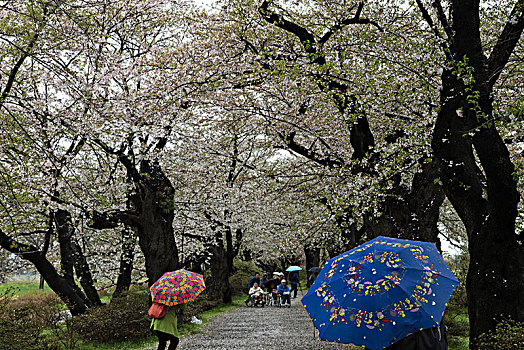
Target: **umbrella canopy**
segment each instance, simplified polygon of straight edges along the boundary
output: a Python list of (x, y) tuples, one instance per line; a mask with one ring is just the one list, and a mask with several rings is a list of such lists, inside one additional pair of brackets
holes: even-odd
[(311, 268), (307, 271), (314, 273), (321, 271), (321, 268), (319, 267), (313, 267)]
[(327, 261), (314, 283), (301, 301), (312, 319), (321, 339), (365, 347), (376, 350), (384, 348), (414, 332), (439, 325), (449, 298), (459, 283), (445, 262), (433, 243), (403, 240), (384, 237), (379, 237)]
[(280, 279), (276, 278), (272, 279), (271, 279), (267, 281), (266, 280), (264, 287), (267, 289), (276, 289), (277, 287), (280, 283)]
[(150, 292), (153, 303), (154, 302), (170, 306), (186, 303), (194, 300), (205, 288), (205, 284), (202, 275), (182, 269), (166, 273), (150, 287)]
[(287, 268), (286, 271), (289, 272), (298, 271), (302, 270), (302, 268), (298, 266), (291, 266)]

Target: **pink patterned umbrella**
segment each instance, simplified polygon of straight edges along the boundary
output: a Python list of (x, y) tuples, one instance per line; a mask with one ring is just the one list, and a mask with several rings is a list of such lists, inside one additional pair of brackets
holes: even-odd
[(172, 306), (189, 302), (194, 300), (205, 288), (204, 280), (202, 275), (182, 269), (166, 273), (155, 282), (150, 288), (151, 297), (153, 302), (163, 304), (168, 306)]

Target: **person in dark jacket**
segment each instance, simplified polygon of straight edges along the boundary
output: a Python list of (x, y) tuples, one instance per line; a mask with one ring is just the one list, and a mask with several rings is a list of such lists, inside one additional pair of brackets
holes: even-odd
[(291, 288), (291, 292), (293, 292), (293, 298), (296, 298), (298, 289), (299, 277), (298, 272), (294, 271), (295, 272), (290, 272), (288, 280), (289, 280)]
[(267, 273), (263, 273), (262, 278), (261, 278), (259, 286), (263, 289), (267, 287), (265, 285), (266, 283), (269, 279), (268, 280), (268, 275)]
[(254, 276), (249, 280), (248, 284), (248, 288), (252, 288), (255, 282), (256, 283), (260, 286), (260, 276), (258, 272), (254, 274), (256, 275)]
[(440, 326), (422, 330), (412, 334), (385, 348), (384, 350), (448, 350), (447, 327), (441, 322)]

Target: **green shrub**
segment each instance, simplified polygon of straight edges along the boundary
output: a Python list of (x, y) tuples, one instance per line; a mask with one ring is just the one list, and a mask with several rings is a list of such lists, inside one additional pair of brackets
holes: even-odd
[(524, 349), (524, 322), (515, 321), (508, 317), (509, 318), (504, 318), (498, 323), (494, 332), (490, 331), (481, 335), (477, 338), (478, 347), (484, 350), (503, 350)]
[(151, 335), (149, 328), (150, 324), (150, 320), (147, 314), (149, 307), (149, 293), (146, 287), (137, 287), (132, 289), (118, 298), (113, 299), (109, 304), (89, 309), (85, 314), (78, 316), (73, 319), (72, 326), (74, 330), (82, 340), (101, 342), (106, 342), (121, 341), (131, 339), (142, 338)]
[(4, 292), (0, 299), (0, 348), (13, 350), (24, 349), (52, 350), (60, 348), (60, 344), (48, 333), (60, 322), (60, 317), (59, 313), (63, 305), (56, 295), (51, 292), (36, 292), (17, 297)]
[(243, 293), (247, 293), (247, 285), (251, 277), (253, 277), (256, 272), (260, 272), (260, 268), (259, 268), (252, 262), (248, 262), (239, 260), (235, 260), (234, 264), (235, 268), (235, 272), (230, 278), (230, 283), (232, 287), (233, 291), (233, 295), (239, 295)]

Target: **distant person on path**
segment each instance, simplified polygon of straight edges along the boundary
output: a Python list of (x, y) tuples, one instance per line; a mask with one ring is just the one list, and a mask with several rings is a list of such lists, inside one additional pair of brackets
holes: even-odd
[(281, 295), (282, 305), (288, 304), (288, 307), (290, 307), (290, 289), (287, 285), (287, 283), (285, 279), (282, 279), (281, 283), (278, 287), (277, 289), (277, 293)]
[(290, 272), (289, 277), (289, 281), (291, 286), (291, 290), (293, 293), (293, 298), (296, 298), (297, 296), (298, 286), (299, 280), (299, 276), (298, 272), (294, 271), (295, 272)]
[(168, 350), (174, 350), (177, 348), (179, 341), (179, 334), (177, 324), (177, 314), (176, 316), (177, 307), (168, 307), (166, 311), (165, 316), (161, 318), (153, 318), (150, 326), (151, 330), (155, 333), (157, 337), (159, 342), (157, 350), (165, 350), (168, 340), (170, 344), (169, 345)]
[(259, 303), (265, 303), (264, 296), (262, 288), (259, 287), (258, 283), (255, 282), (253, 286), (253, 287), (250, 288), (249, 293), (250, 297), (252, 297), (255, 304), (258, 302)]
[(254, 276), (249, 280), (248, 284), (248, 288), (252, 288), (255, 282), (256, 283), (259, 285), (260, 285), (260, 275), (258, 272), (254, 274), (256, 275)]
[[(249, 295), (249, 291), (253, 286), (256, 282), (259, 286), (260, 284), (260, 275), (257, 271), (254, 276), (249, 280), (248, 285), (248, 293)], [(247, 307), (249, 303), (249, 296), (244, 302), (246, 305)]]
[(311, 287), (311, 286), (314, 282), (318, 275), (318, 272), (312, 272), (309, 277), (308, 280), (308, 288)]
[(261, 278), (259, 286), (263, 289), (267, 287), (265, 285), (266, 283), (269, 279), (268, 280), (268, 275), (267, 273), (263, 273), (262, 278)]

